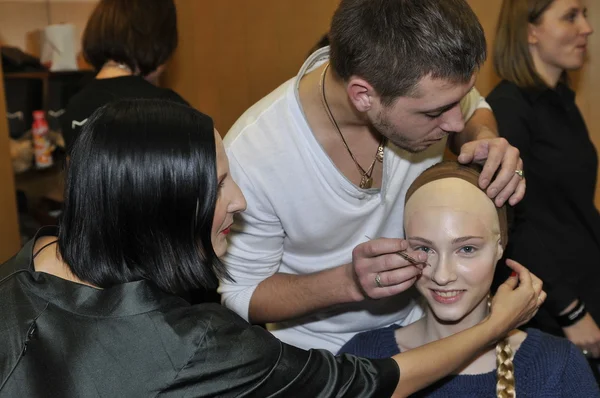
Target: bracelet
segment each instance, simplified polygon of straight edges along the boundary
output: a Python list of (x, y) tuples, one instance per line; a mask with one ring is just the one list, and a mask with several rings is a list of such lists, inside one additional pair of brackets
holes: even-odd
[(566, 327), (571, 326), (575, 324), (587, 314), (587, 311), (583, 302), (578, 298), (577, 304), (572, 310), (565, 314), (557, 316), (556, 319), (558, 323), (561, 327)]

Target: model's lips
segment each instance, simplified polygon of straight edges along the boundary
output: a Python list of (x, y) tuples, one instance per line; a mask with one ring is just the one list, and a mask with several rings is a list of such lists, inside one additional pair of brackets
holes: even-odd
[(429, 289), (432, 293), (432, 297), (438, 302), (444, 304), (451, 304), (456, 302), (460, 300), (466, 291), (467, 290), (441, 290)]

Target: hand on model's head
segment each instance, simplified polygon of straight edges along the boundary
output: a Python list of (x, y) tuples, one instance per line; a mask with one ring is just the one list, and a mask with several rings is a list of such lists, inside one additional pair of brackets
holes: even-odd
[(518, 149), (509, 144), (507, 140), (503, 138), (492, 138), (488, 139), (482, 139), (469, 142), (463, 145), (458, 160), (461, 164), (474, 163), (484, 165), (479, 180), (479, 184), (480, 188), (484, 189), (488, 196), (494, 200), (496, 206), (500, 207), (508, 200), (509, 204), (514, 206), (524, 197), (526, 185), (525, 178), (516, 172), (523, 170), (523, 163)]

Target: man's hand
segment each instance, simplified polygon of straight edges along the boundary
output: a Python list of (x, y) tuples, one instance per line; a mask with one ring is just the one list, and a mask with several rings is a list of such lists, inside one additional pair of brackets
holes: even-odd
[(500, 207), (508, 200), (511, 206), (516, 204), (524, 197), (526, 184), (525, 179), (517, 174), (515, 170), (523, 170), (523, 162), (520, 157), (519, 150), (509, 144), (507, 140), (503, 138), (487, 138), (468, 142), (462, 146), (458, 160), (461, 164), (474, 163), (483, 165), (483, 169), (479, 178), (479, 185), (481, 189), (484, 189), (489, 197), (494, 199), (496, 206)]
[(582, 350), (587, 351), (589, 356), (596, 358), (600, 358), (600, 329), (589, 313), (584, 316), (584, 317), (574, 324), (568, 327), (564, 327), (563, 330), (567, 338)]
[[(402, 239), (379, 238), (357, 245), (353, 251), (352, 271), (355, 282), (363, 294), (363, 298), (379, 299), (395, 295), (404, 291), (411, 287), (421, 273), (427, 259), (427, 254), (421, 251), (417, 252), (408, 251), (408, 242)], [(402, 251), (423, 264), (421, 265), (414, 265), (396, 253)]]

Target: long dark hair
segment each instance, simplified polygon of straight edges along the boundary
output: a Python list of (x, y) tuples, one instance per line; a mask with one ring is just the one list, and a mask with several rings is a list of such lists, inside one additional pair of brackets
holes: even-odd
[(67, 171), (64, 211), (59, 230), (59, 249), (65, 261), (77, 278), (102, 288), (143, 279), (150, 280), (167, 293), (182, 294), (196, 288), (211, 289), (217, 287), (218, 277), (228, 277), (223, 265), (216, 256), (212, 247), (211, 230), (218, 188), (216, 165), (216, 151), (213, 123), (211, 118), (187, 106), (163, 100), (145, 99), (126, 99), (108, 104), (94, 112), (75, 143)]

